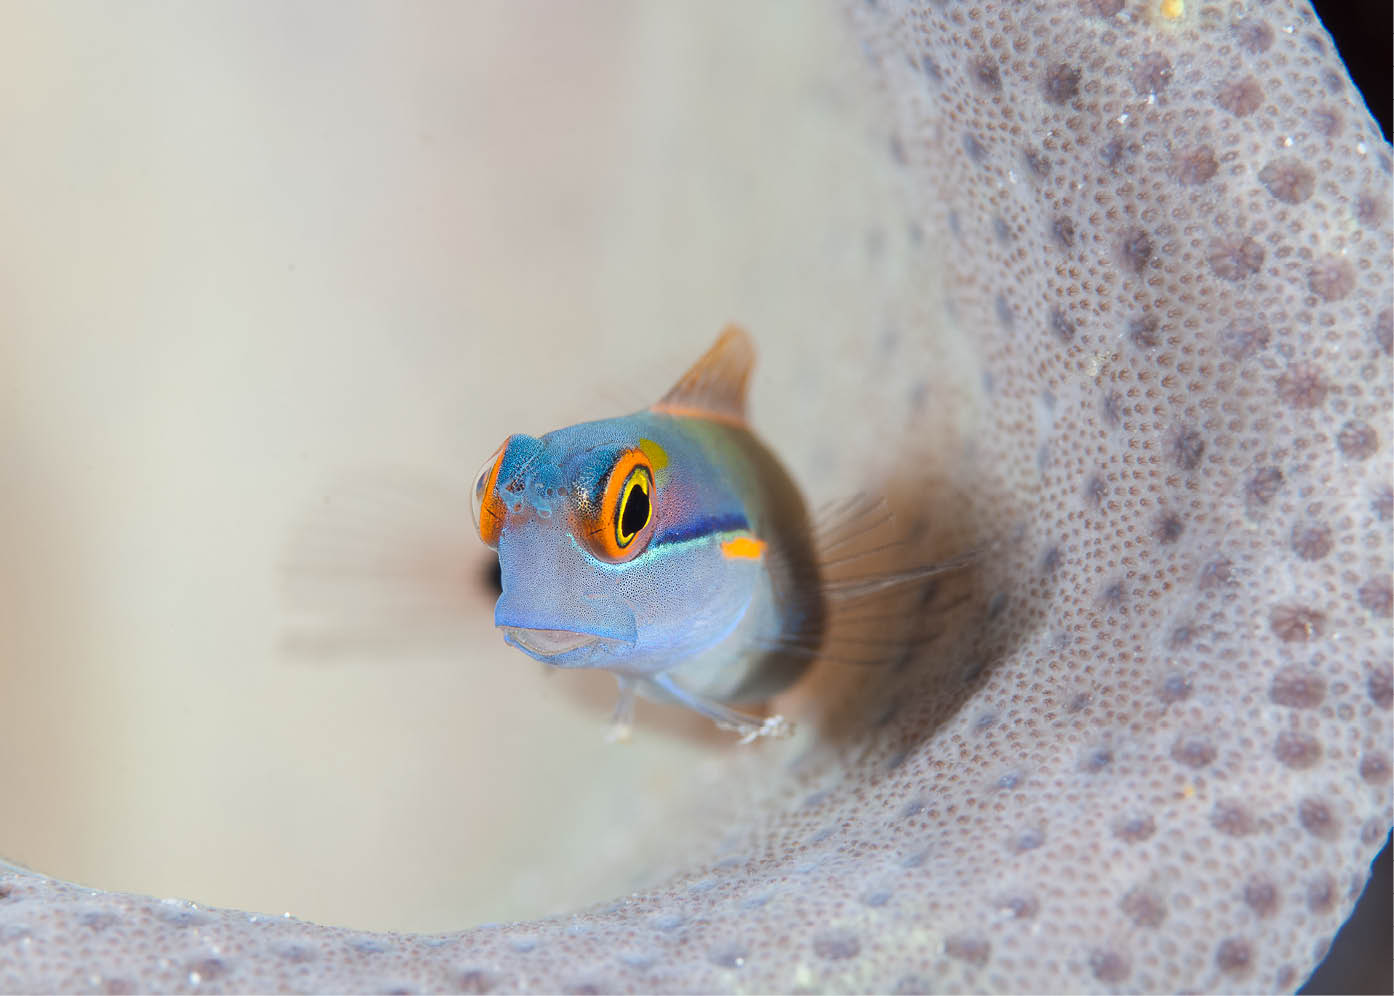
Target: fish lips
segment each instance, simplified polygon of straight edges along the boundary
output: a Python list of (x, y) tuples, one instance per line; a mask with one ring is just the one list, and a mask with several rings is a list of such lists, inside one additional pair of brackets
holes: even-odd
[(597, 634), (569, 630), (499, 625), (505, 641), (533, 658), (558, 667), (581, 667), (592, 666), (600, 660), (611, 661), (633, 646), (633, 641), (617, 639)]
[(495, 625), (502, 633), (506, 642), (536, 659), (557, 667), (612, 667), (633, 652), (638, 641), (637, 623), (633, 610), (614, 597), (555, 590), (542, 597), (535, 591), (509, 590), (507, 577), (504, 591), (495, 606)]

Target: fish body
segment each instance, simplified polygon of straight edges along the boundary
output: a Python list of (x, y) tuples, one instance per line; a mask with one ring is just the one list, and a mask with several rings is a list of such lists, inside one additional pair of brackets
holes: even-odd
[[(538, 436), (512, 434), (485, 463), (469, 496), (477, 535), (497, 552), (501, 590), (494, 609), (495, 623), (506, 642), (555, 668), (608, 670), (621, 688), (611, 736), (626, 736), (636, 695), (678, 703), (750, 738), (788, 731), (782, 718), (752, 715), (735, 707), (764, 701), (793, 685), (816, 660), (863, 667), (895, 663), (937, 634), (921, 634), (914, 619), (929, 603), (937, 574), (967, 566), (981, 551), (930, 564), (913, 564), (909, 546), (880, 532), (892, 519), (885, 500), (860, 493), (822, 510), (815, 525), (791, 476), (749, 426), (744, 401), (755, 353), (746, 334), (733, 326), (656, 403), (633, 414), (569, 426)], [(293, 619), (288, 646), (318, 655), (430, 647), (457, 634), (461, 565), (469, 562), (470, 536), (460, 533), (458, 492), (410, 481), (348, 489), (319, 505), (288, 554), (285, 575)], [(890, 572), (870, 569), (894, 556)]]
[(760, 701), (788, 687), (803, 673), (822, 634), (826, 614), (810, 518), (796, 484), (745, 421), (745, 390), (754, 355), (747, 335), (735, 327), (727, 329), (703, 358), (652, 408), (624, 416), (570, 426), (538, 436), (512, 435), (485, 465), (474, 487), (474, 519), (481, 538), (498, 551), (502, 585), (494, 620), (507, 642), (557, 668), (604, 668), (621, 679), (617, 725), (626, 726), (635, 691), (684, 704), (746, 734), (769, 731), (765, 722), (728, 708), (729, 704)]

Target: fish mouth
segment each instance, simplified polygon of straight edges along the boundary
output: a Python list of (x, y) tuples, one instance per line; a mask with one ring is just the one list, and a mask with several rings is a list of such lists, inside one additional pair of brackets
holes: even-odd
[(540, 659), (552, 658), (588, 647), (607, 644), (616, 644), (621, 642), (594, 634), (558, 629), (546, 629), (506, 626), (501, 626), (506, 641), (518, 647), (527, 653)]

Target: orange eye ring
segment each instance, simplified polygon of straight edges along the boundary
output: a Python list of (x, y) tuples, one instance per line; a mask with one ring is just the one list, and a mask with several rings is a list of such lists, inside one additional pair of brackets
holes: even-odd
[(603, 559), (616, 563), (627, 561), (638, 555), (645, 548), (654, 520), (654, 478), (652, 465), (641, 449), (623, 451), (606, 477), (597, 515), (584, 531), (594, 552)]
[(498, 477), (508, 441), (506, 440), (483, 465), (476, 481), (471, 500), (474, 523), (481, 540), (490, 547), (496, 547), (505, 517), (505, 507), (502, 499), (497, 492)]

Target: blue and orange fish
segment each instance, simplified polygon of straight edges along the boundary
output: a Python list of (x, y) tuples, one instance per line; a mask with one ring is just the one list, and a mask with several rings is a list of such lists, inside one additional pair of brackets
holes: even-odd
[(474, 487), (473, 517), (481, 539), (498, 552), (502, 583), (494, 620), (507, 642), (553, 667), (608, 669), (620, 680), (614, 732), (627, 735), (636, 692), (681, 704), (749, 737), (785, 729), (780, 718), (762, 719), (730, 709), (730, 704), (762, 701), (792, 684), (805, 671), (824, 627), (825, 611), (809, 517), (795, 483), (746, 422), (746, 390), (755, 355), (747, 334), (731, 326), (662, 399), (648, 409), (629, 415), (570, 426), (541, 436), (511, 435), (486, 464)]
[(738, 711), (732, 705), (761, 702), (793, 685), (818, 655), (829, 620), (829, 596), (864, 594), (939, 572), (947, 564), (835, 586), (824, 581), (809, 513), (790, 475), (750, 428), (746, 418), (746, 393), (755, 353), (746, 333), (733, 325), (655, 405), (634, 414), (570, 426), (540, 436), (511, 435), (486, 463), (474, 486), (473, 513), (479, 537), (498, 552), (503, 591), (495, 607), (495, 623), (508, 643), (555, 668), (600, 668), (615, 673), (621, 687), (612, 736), (628, 736), (636, 694), (681, 704), (750, 739), (788, 731), (781, 716), (765, 719)]
[[(893, 605), (893, 592), (967, 563), (972, 556), (905, 569), (906, 546), (876, 538), (891, 517), (880, 498), (854, 496), (813, 520), (794, 481), (746, 422), (746, 392), (755, 354), (747, 334), (731, 326), (658, 403), (634, 414), (565, 427), (539, 437), (511, 435), (488, 460), (472, 488), (473, 521), (479, 537), (497, 552), (502, 592), (495, 605), (495, 623), (508, 643), (552, 667), (607, 669), (620, 682), (612, 738), (628, 736), (637, 694), (684, 706), (749, 739), (788, 732), (788, 722), (735, 708), (762, 703), (795, 684), (816, 661), (877, 665), (903, 660), (924, 639), (912, 637), (929, 591), (910, 610)], [(285, 646), (298, 654), (385, 654), (441, 645), (462, 619), (461, 586), (471, 540), (459, 528), (461, 496), (453, 489), (394, 474), (357, 480), (318, 506), (291, 546), (284, 568), (291, 619)], [(866, 573), (873, 557), (893, 560), (891, 573)]]

